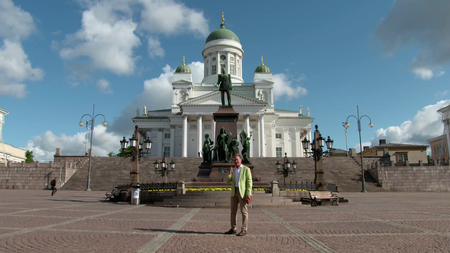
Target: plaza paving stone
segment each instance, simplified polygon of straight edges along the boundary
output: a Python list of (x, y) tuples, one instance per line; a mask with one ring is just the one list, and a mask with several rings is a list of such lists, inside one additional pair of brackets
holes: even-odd
[[(250, 220), (248, 234), (243, 237), (222, 234), (230, 227), (230, 219), (229, 209), (166, 208), (143, 205), (136, 206), (125, 203), (104, 202), (104, 192), (58, 191), (54, 197), (50, 196), (50, 191), (14, 190), (0, 190), (0, 252), (184, 252), (437, 252), (450, 252), (450, 193), (404, 193), (394, 192), (364, 193), (339, 193), (350, 201), (337, 206), (326, 205), (315, 207), (300, 204), (286, 208), (249, 208)], [(238, 214), (238, 230), (241, 222), (240, 214)]]

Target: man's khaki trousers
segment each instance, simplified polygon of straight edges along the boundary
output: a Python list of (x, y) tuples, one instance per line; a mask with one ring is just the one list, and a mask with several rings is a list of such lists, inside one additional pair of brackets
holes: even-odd
[(236, 231), (237, 219), (237, 215), (238, 203), (240, 206), (241, 213), (242, 215), (242, 226), (241, 231), (247, 231), (248, 223), (248, 213), (247, 204), (245, 200), (240, 195), (239, 189), (237, 186), (235, 189), (235, 194), (231, 199), (231, 228)]

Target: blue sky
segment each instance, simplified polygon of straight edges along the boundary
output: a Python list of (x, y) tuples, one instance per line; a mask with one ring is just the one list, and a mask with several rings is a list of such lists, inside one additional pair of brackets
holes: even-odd
[[(97, 117), (94, 139), (94, 154), (101, 155), (118, 151), (121, 136), (131, 136), (136, 107), (146, 106), (148, 110), (170, 108), (171, 73), (182, 63), (183, 54), (193, 73), (194, 81), (201, 82), (203, 72), (202, 51), (206, 37), (220, 25), (221, 12), (225, 12), (225, 25), (239, 36), (244, 50), (243, 73), (245, 82), (252, 82), (254, 71), (263, 55), (265, 64), (270, 67), (275, 79), (276, 108), (294, 110), (303, 105), (303, 113), (309, 109), (323, 136), (331, 136), (337, 148), (345, 149), (345, 135), (342, 123), (350, 115), (355, 115), (359, 104), (360, 114), (370, 116), (375, 127), (369, 129), (367, 117), (362, 119), (362, 141), (367, 145), (377, 144), (380, 138), (392, 143), (414, 143), (426, 145), (428, 139), (441, 135), (443, 130), (437, 110), (449, 104), (448, 70), (450, 59), (450, 4), (447, 0), (347, 1), (286, 1), (275, 4), (271, 1), (219, 1), (94, 0), (0, 0), (0, 108), (8, 111), (3, 128), (3, 141), (14, 146), (32, 150), (37, 160), (51, 160), (56, 148), (61, 147), (63, 154), (85, 154), (85, 127), (77, 126), (81, 116), (86, 113), (91, 114), (95, 103), (95, 113), (103, 113), (109, 126), (101, 127), (103, 118)], [(348, 142), (350, 149), (359, 145), (356, 119), (349, 118)]]

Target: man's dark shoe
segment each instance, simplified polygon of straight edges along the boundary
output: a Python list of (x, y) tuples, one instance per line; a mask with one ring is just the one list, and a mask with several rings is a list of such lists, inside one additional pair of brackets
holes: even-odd
[(237, 236), (245, 236), (246, 235), (246, 231), (242, 230), (241, 232), (236, 235)]
[(230, 229), (230, 230), (224, 233), (225, 234), (235, 234), (238, 232), (236, 230), (232, 229)]

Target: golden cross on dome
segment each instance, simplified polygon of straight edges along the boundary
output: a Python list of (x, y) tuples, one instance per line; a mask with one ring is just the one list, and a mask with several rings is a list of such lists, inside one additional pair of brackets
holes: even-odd
[(185, 65), (185, 56), (183, 54), (183, 65)]
[(261, 56), (261, 64), (264, 65), (263, 58), (263, 56)]
[(222, 12), (222, 20), (221, 18), (222, 23), (223, 25), (225, 20), (224, 17), (224, 12)]

